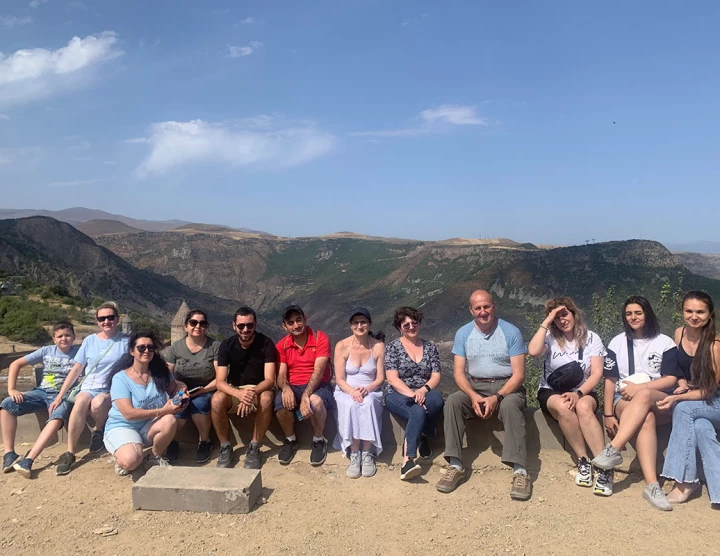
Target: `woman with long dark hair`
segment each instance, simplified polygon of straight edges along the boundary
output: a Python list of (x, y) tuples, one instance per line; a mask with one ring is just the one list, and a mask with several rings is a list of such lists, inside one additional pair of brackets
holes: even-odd
[[(176, 417), (178, 421), (177, 432), (181, 430), (190, 417), (198, 430), (199, 441), (195, 459), (196, 463), (203, 463), (209, 460), (211, 449), (210, 432), (212, 424), (210, 414), (212, 397), (216, 390), (216, 375), (220, 342), (206, 335), (209, 324), (207, 314), (201, 310), (191, 310), (185, 317), (185, 337), (173, 343), (164, 356), (171, 372), (191, 390), (189, 404)], [(171, 463), (179, 459), (179, 443), (174, 439), (168, 447), (166, 455)]]
[(698, 465), (696, 452), (700, 453), (711, 504), (720, 504), (720, 444), (717, 437), (716, 427), (720, 427), (720, 340), (717, 334), (713, 300), (708, 294), (698, 291), (690, 291), (684, 296), (682, 308), (685, 325), (676, 331), (681, 366), (687, 375), (688, 389), (684, 392), (676, 393), (658, 402), (660, 408), (668, 410), (675, 406), (673, 414), (673, 426), (662, 475), (676, 481), (676, 485), (666, 498), (672, 503), (682, 503), (701, 491), (697, 469)]
[[(678, 351), (672, 339), (660, 333), (660, 325), (648, 300), (641, 296), (630, 296), (623, 305), (622, 318), (625, 331), (613, 339), (608, 346), (604, 369), (605, 380), (604, 399), (604, 425), (612, 440), (591, 463), (595, 467), (609, 472), (624, 461), (620, 452), (633, 437), (637, 435), (636, 446), (637, 455), (646, 484), (643, 496), (654, 508), (666, 511), (673, 509), (659, 485), (656, 468), (657, 452), (657, 440), (656, 425), (670, 422), (670, 411), (656, 404), (676, 388), (677, 380), (682, 374), (678, 366)], [(611, 496), (613, 484), (611, 474), (602, 491), (594, 490), (598, 494)]]
[(152, 455), (148, 459), (150, 464), (165, 466), (169, 464), (163, 454), (175, 434), (177, 423), (175, 415), (183, 410), (188, 398), (186, 391), (175, 404), (173, 396), (186, 389), (185, 385), (175, 379), (161, 355), (162, 344), (153, 332), (137, 332), (130, 337), (128, 343), (128, 353), (118, 362), (113, 370), (110, 391), (112, 404), (105, 429), (104, 442), (107, 449), (115, 458), (115, 470), (118, 475), (127, 475), (141, 464), (144, 458), (144, 447), (152, 446)]

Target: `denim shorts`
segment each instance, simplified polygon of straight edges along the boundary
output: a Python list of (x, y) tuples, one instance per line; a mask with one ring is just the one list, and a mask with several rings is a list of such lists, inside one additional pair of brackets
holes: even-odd
[(188, 404), (183, 411), (175, 415), (177, 419), (187, 419), (193, 414), (207, 415), (210, 413), (211, 405), (211, 401), (214, 391), (212, 392), (206, 392), (191, 398)]
[(130, 427), (118, 427), (110, 430), (106, 430), (104, 436), (104, 443), (108, 452), (112, 454), (121, 447), (127, 444), (135, 443), (147, 447), (151, 445), (147, 435), (150, 428), (156, 420), (151, 418), (143, 427), (140, 431)]
[[(57, 397), (58, 391), (36, 387), (29, 391), (23, 393), (24, 399), (20, 404), (14, 402), (11, 397), (7, 397), (0, 405), (0, 407), (16, 417), (37, 412), (43, 410), (48, 410), (50, 405)], [(48, 422), (55, 419), (60, 419), (65, 423), (73, 405), (64, 400), (49, 416)]]
[[(313, 394), (318, 396), (322, 401), (327, 410), (332, 410), (334, 407), (334, 397), (330, 383), (322, 382), (318, 387)], [(289, 385), (295, 395), (296, 405), (296, 409), (299, 408), (300, 401), (303, 394), (307, 387), (307, 385)], [(275, 396), (274, 405), (274, 411), (284, 408), (282, 397), (282, 390), (279, 390)]]
[(97, 395), (104, 394), (109, 394), (109, 389), (94, 389), (82, 390), (78, 393), (88, 394), (93, 400)]

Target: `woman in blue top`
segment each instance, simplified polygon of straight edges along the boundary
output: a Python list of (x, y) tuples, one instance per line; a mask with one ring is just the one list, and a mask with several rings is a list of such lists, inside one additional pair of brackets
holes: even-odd
[[(149, 458), (149, 464), (164, 466), (170, 465), (162, 455), (173, 438), (177, 427), (175, 415), (183, 410), (188, 398), (185, 385), (175, 379), (159, 352), (163, 345), (153, 332), (137, 332), (130, 337), (128, 344), (129, 351), (117, 365), (112, 376), (110, 392), (112, 404), (105, 429), (104, 442), (107, 449), (115, 458), (117, 475), (127, 475), (142, 463), (144, 456), (144, 447), (152, 446), (152, 454)], [(171, 398), (182, 391), (182, 402), (175, 404)]]

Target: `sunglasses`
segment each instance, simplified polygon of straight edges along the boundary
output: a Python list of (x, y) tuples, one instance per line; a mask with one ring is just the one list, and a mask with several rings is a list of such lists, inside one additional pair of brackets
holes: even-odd
[(244, 324), (246, 323), (242, 323), (240, 324), (235, 324), (235, 327), (239, 330), (243, 330), (247, 328), (248, 330), (252, 330), (256, 327), (255, 323), (250, 323)]
[(404, 330), (408, 330), (416, 328), (419, 326), (419, 322), (415, 321), (411, 321), (413, 322), (405, 323), (400, 327)]
[(207, 328), (208, 326), (208, 322), (204, 320), (199, 321), (195, 319), (190, 319), (187, 324), (193, 328), (194, 328), (198, 326), (202, 328)]
[(106, 316), (99, 316), (97, 317), (97, 321), (101, 323), (106, 321), (113, 322), (117, 317), (117, 315), (108, 315)]
[(363, 326), (369, 326), (370, 323), (367, 321), (354, 321), (350, 323), (350, 326), (353, 328), (357, 328)]
[(141, 354), (145, 353), (145, 351), (152, 353), (156, 351), (156, 347), (152, 344), (141, 344), (135, 346), (135, 349)]

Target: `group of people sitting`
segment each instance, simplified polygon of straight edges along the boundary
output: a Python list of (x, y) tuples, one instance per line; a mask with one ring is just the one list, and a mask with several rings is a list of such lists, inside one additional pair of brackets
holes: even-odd
[[(712, 504), (720, 503), (720, 448), (715, 427), (720, 427), (720, 339), (716, 335), (713, 300), (704, 292), (690, 291), (681, 302), (685, 326), (676, 329), (674, 340), (660, 333), (659, 322), (647, 298), (632, 295), (624, 304), (621, 313), (624, 330), (605, 347), (599, 336), (587, 328), (582, 313), (569, 297), (554, 298), (546, 303), (544, 320), (526, 347), (518, 328), (497, 316), (492, 294), (478, 289), (469, 298), (471, 321), (456, 331), (453, 376), (458, 389), (445, 400), (437, 388), (441, 379), (438, 348), (421, 337), (422, 312), (412, 307), (397, 308), (392, 322), (400, 337), (385, 344), (383, 334), (373, 335), (370, 311), (360, 306), (349, 312), (350, 335), (336, 344), (333, 357), (328, 335), (307, 325), (307, 317), (299, 305), (287, 306), (281, 317), (286, 336), (276, 343), (257, 330), (257, 316), (249, 306), (237, 309), (233, 322), (234, 335), (221, 342), (207, 336), (208, 318), (202, 310), (191, 310), (185, 318), (186, 337), (172, 344), (162, 357), (162, 343), (153, 332), (137, 332), (126, 338), (118, 329), (119, 313), (115, 303), (102, 303), (95, 313), (100, 330), (75, 347), (73, 326), (67, 321), (53, 326), (53, 344), (12, 362), (8, 378), (9, 395), (0, 406), (4, 451), (2, 472), (16, 471), (30, 478), (33, 462), (62, 426), (68, 427), (67, 451), (57, 460), (56, 473), (63, 476), (71, 471), (88, 414), (93, 418), (90, 452), (106, 449), (114, 456), (117, 475), (127, 475), (142, 464), (166, 466), (179, 458), (178, 431), (192, 418), (199, 434), (196, 463), (208, 462), (211, 452), (210, 432), (212, 427), (221, 443), (216, 466), (226, 469), (234, 464), (229, 416), (253, 419), (253, 436), (245, 451), (244, 468), (261, 468), (261, 446), (274, 413), (285, 437), (278, 455), (279, 464), (290, 464), (298, 448), (295, 420), (309, 420), (313, 431), (310, 465), (324, 464), (329, 446), (324, 434), (328, 413), (336, 411), (337, 431), (333, 446), (349, 457), (348, 478), (372, 477), (376, 472), (376, 458), (382, 451), (382, 413), (384, 408), (406, 422), (400, 478), (407, 481), (423, 473), (417, 459), (432, 458), (431, 438), (435, 436), (440, 417), (444, 416), (445, 458), (449, 466), (435, 488), (449, 494), (471, 475), (461, 456), (467, 419), (498, 417), (505, 429), (501, 460), (513, 469), (510, 496), (518, 500), (530, 499), (533, 487), (527, 473), (525, 363), (527, 354), (545, 359), (537, 397), (542, 411), (557, 421), (577, 459), (576, 484), (605, 497), (613, 493), (613, 469), (622, 462), (621, 451), (633, 437), (646, 486), (643, 495), (654, 508), (668, 510), (699, 492), (702, 468)], [(50, 418), (30, 451), (22, 457), (13, 450), (18, 415), (47, 409)], [(656, 425), (673, 422), (662, 475), (676, 482), (667, 496), (658, 485)], [(44, 363), (42, 384), (23, 394), (15, 388), (20, 367)], [(611, 443), (607, 443), (595, 411), (600, 409)], [(604, 380), (602, 409), (596, 390)]]

